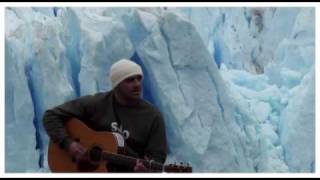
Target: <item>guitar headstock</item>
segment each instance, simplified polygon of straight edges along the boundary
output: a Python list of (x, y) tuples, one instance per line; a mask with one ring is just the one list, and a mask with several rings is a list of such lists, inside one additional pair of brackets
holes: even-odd
[(167, 165), (164, 167), (164, 171), (167, 172), (192, 172), (192, 167), (188, 164), (184, 165), (181, 161), (180, 165), (175, 164), (177, 163)]

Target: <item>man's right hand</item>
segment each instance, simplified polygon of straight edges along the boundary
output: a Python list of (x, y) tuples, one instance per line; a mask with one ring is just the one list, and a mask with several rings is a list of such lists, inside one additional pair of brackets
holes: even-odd
[(79, 143), (75, 141), (74, 141), (72, 142), (71, 142), (68, 148), (68, 153), (78, 162), (82, 159), (83, 159), (86, 152), (86, 148)]

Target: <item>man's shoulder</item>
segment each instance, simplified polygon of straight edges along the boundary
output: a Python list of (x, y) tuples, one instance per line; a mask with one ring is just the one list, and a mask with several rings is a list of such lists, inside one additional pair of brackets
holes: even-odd
[(111, 96), (111, 92), (110, 91), (108, 92), (98, 92), (94, 94), (88, 94), (80, 97), (80, 98), (85, 99), (91, 101), (98, 101), (102, 100)]
[(106, 91), (108, 92), (98, 92), (94, 94), (93, 93), (93, 97), (98, 98), (105, 98), (111, 96), (111, 91)]
[(142, 98), (142, 102), (141, 104), (144, 109), (148, 109), (148, 111), (152, 112), (152, 113), (161, 115), (161, 113), (157, 107), (148, 101), (143, 99)]

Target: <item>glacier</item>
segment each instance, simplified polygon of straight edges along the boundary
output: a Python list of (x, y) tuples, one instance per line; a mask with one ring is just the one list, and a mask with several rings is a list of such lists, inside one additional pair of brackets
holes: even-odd
[(143, 97), (157, 107), (164, 114), (169, 148), (169, 152), (166, 164), (177, 162), (187, 162), (192, 165), (194, 172), (214, 173), (219, 172), (233, 173), (238, 172), (272, 172), (281, 173), (294, 172), (315, 173), (315, 8), (309, 7), (170, 7), (7, 7), (5, 11), (5, 172), (50, 172), (47, 161), (47, 151), (49, 139), (42, 125), (42, 117), (45, 110), (80, 96), (111, 90), (111, 83), (108, 77), (111, 64), (122, 58), (128, 58), (141, 65), (145, 75), (143, 87)]

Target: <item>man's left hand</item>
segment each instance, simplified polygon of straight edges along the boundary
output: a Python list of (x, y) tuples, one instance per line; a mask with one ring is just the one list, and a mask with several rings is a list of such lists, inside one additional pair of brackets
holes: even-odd
[(142, 161), (141, 160), (137, 160), (136, 163), (135, 167), (134, 168), (134, 172), (147, 172), (148, 170), (144, 165)]

